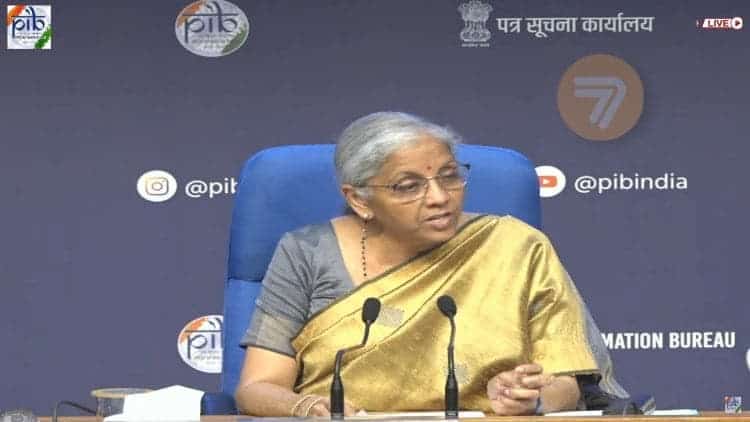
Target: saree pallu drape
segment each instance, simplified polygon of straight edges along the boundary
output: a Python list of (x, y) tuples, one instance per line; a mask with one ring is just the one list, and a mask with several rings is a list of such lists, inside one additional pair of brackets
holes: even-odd
[(311, 318), (292, 342), (301, 374), (295, 391), (328, 396), (336, 350), (361, 343), (364, 325), (361, 318), (362, 305), (369, 296), (382, 301), (381, 314), (372, 326), (367, 346), (345, 355), (342, 371), (347, 400), (369, 411), (430, 410), (443, 409), (450, 324), (436, 306), (437, 297), (451, 295), (457, 303), (455, 362), (462, 409), (491, 411), (486, 391), (489, 378), (523, 363), (535, 362), (542, 365), (546, 373), (561, 374), (597, 373), (598, 369), (587, 340), (581, 302), (566, 272), (547, 238), (539, 231), (512, 217), (482, 216), (469, 222), (450, 240), (361, 285)]

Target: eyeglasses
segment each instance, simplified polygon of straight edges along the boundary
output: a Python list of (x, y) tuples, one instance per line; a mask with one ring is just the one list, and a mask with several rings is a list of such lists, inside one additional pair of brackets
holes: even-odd
[(468, 182), (468, 176), (470, 168), (470, 164), (460, 164), (453, 166), (444, 168), (435, 176), (426, 178), (418, 176), (409, 176), (394, 184), (380, 185), (367, 184), (363, 187), (382, 188), (389, 189), (392, 196), (397, 200), (403, 202), (407, 202), (422, 199), (428, 191), (429, 181), (434, 179), (443, 190), (450, 191), (462, 190)]

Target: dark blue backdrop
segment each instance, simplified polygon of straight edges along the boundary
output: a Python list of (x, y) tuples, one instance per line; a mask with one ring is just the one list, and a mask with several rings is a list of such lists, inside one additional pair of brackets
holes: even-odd
[[(463, 25), (454, 0), (234, 1), (250, 19), (250, 35), (245, 46), (229, 56), (209, 60), (186, 51), (175, 38), (174, 20), (188, 0), (112, 2), (69, 0), (52, 3), (55, 31), (52, 51), (8, 50), (5, 33), (0, 36), (0, 69), (4, 78), (0, 108), (0, 192), (2, 196), (0, 227), (0, 322), (0, 409), (26, 407), (45, 415), (58, 398), (85, 401), (91, 388), (107, 386), (145, 386), (154, 388), (177, 383), (216, 391), (220, 376), (198, 372), (182, 362), (177, 353), (177, 334), (190, 319), (221, 312), (231, 194), (191, 199), (181, 191), (164, 203), (149, 203), (136, 194), (136, 179), (147, 170), (166, 169), (183, 185), (189, 180), (222, 181), (237, 174), (246, 156), (272, 145), (330, 142), (350, 120), (373, 111), (391, 109), (409, 111), (456, 128), (471, 143), (507, 146), (521, 151), (539, 165), (554, 165), (567, 174), (569, 186), (559, 196), (543, 199), (545, 227), (604, 333), (733, 331), (734, 347), (671, 349), (612, 349), (620, 380), (629, 390), (654, 392), (659, 407), (720, 408), (725, 394), (750, 396), (750, 373), (744, 356), (750, 345), (749, 287), (746, 281), (748, 131), (750, 127), (748, 30), (707, 31), (696, 28), (696, 18), (750, 16), (750, 3), (738, 1), (631, 2), (599, 1), (495, 1), (488, 27), (493, 35), (488, 48), (463, 48), (458, 36)], [(579, 58), (596, 53), (612, 54), (628, 62), (640, 75), (645, 91), (644, 113), (636, 127), (616, 141), (586, 142), (566, 127), (556, 107), (557, 84), (565, 70)], [(620, 11), (629, 16), (655, 16), (653, 33), (554, 33), (546, 39), (497, 32), (495, 17), (614, 16)], [(580, 175), (637, 174), (655, 176), (670, 172), (689, 179), (687, 190), (578, 193), (571, 184)]]

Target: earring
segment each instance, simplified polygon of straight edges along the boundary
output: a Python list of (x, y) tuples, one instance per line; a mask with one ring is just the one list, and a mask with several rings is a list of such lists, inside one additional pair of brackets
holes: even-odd
[(369, 215), (366, 215), (361, 230), (361, 268), (363, 276), (363, 280), (367, 280), (367, 273), (366, 252), (366, 244), (365, 244), (367, 237), (367, 225), (369, 221)]

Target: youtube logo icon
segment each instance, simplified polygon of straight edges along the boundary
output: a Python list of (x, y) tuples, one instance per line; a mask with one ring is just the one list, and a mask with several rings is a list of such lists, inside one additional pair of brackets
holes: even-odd
[(538, 177), (540, 197), (545, 198), (556, 196), (564, 190), (566, 183), (565, 175), (557, 168), (553, 166), (539, 166), (535, 169)]
[(540, 175), (538, 177), (540, 188), (552, 188), (558, 185), (558, 180), (557, 176), (551, 175)]

